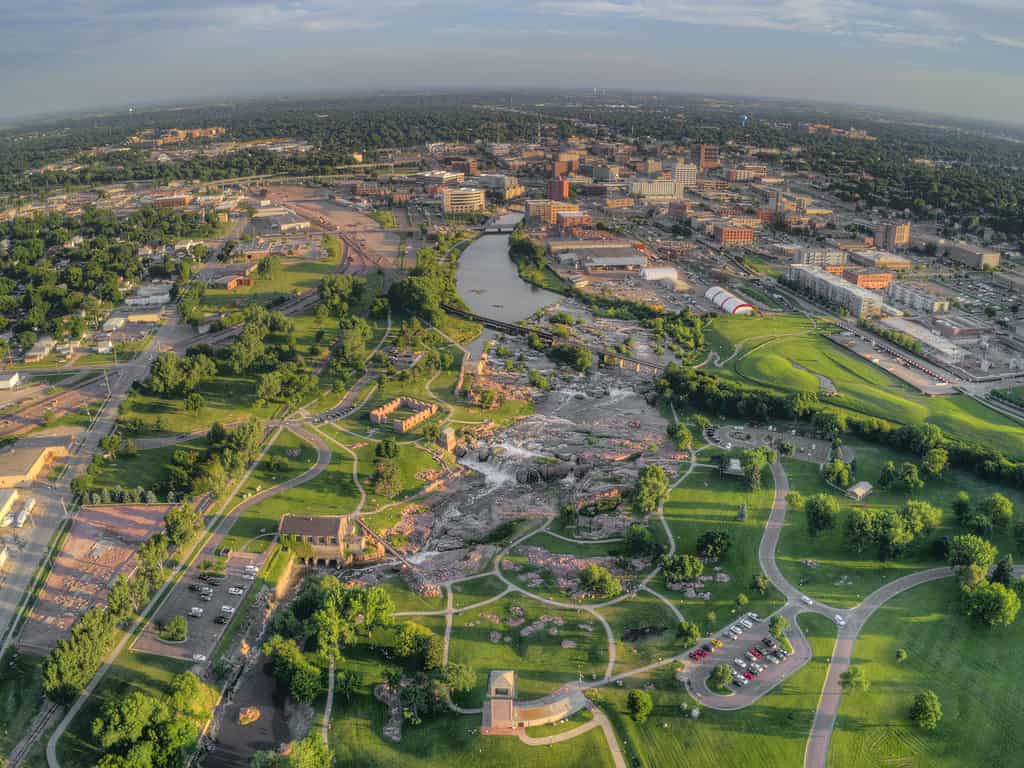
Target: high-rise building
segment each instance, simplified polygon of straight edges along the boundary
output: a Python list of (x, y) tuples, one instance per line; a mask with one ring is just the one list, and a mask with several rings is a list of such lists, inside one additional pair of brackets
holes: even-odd
[(673, 177), (673, 181), (686, 187), (696, 187), (698, 170), (696, 165), (679, 162), (674, 165), (672, 171)]
[(730, 247), (740, 245), (752, 244), (755, 240), (756, 234), (753, 229), (746, 227), (733, 225), (726, 222), (720, 222), (713, 225), (713, 235), (715, 242), (724, 247)]
[(485, 210), (485, 190), (476, 188), (458, 188), (443, 188), (443, 213), (456, 213), (479, 212)]
[(716, 144), (698, 144), (696, 155), (697, 164), (701, 171), (720, 167), (720, 147)]
[(875, 229), (875, 247), (881, 249), (889, 251), (908, 246), (910, 242), (911, 228), (910, 222), (887, 222), (879, 224)]
[(549, 199), (556, 201), (568, 201), (570, 193), (570, 186), (568, 180), (560, 177), (555, 179), (550, 180), (547, 185), (547, 194)]

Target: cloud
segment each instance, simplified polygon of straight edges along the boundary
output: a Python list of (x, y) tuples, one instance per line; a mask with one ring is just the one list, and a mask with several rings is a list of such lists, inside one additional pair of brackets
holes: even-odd
[(983, 39), (995, 45), (999, 46), (1024, 49), (1024, 37), (1010, 37), (999, 35), (995, 35), (987, 33), (981, 33), (979, 36)]

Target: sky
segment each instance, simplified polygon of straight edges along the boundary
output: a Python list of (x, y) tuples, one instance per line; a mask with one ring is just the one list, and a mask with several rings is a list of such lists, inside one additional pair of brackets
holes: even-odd
[(150, 0), (0, 0), (0, 119), (113, 106), (375, 88), (385, 89), (487, 87), (624, 88), (815, 99), (913, 109), (1024, 124), (1024, 0), (519, 0), (503, 5), (475, 0)]

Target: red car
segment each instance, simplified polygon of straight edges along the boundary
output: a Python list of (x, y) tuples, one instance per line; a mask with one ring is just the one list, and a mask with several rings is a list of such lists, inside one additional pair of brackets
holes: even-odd
[(757, 647), (753, 647), (749, 650), (757, 659), (763, 658), (763, 653), (756, 648)]
[(693, 661), (698, 661), (700, 660), (700, 656), (695, 651), (690, 653), (689, 652), (688, 657)]
[(755, 677), (755, 675), (748, 671), (745, 671), (741, 674), (748, 680), (753, 680)]

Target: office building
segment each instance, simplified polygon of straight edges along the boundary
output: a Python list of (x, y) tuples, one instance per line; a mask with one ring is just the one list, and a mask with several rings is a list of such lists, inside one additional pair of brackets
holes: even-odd
[(551, 200), (529, 200), (525, 201), (526, 215), (527, 220), (537, 220), (549, 225), (553, 225), (557, 223), (557, 217), (560, 212), (574, 212), (580, 210), (579, 206), (574, 203)]
[(872, 290), (885, 290), (891, 285), (894, 279), (894, 273), (869, 267), (848, 267), (842, 270), (842, 278), (858, 286)]
[(908, 246), (910, 242), (911, 228), (910, 222), (904, 221), (900, 222), (886, 222), (876, 226), (874, 237), (876, 248), (891, 251)]
[(646, 198), (655, 198), (667, 200), (682, 198), (686, 185), (670, 180), (636, 180), (629, 183), (629, 195)]
[(451, 188), (445, 187), (442, 192), (443, 206), (444, 213), (460, 213), (481, 212), (485, 210), (486, 204), (485, 189), (463, 187)]
[(560, 177), (555, 179), (550, 180), (547, 185), (547, 194), (548, 198), (554, 201), (565, 201), (569, 200), (570, 192), (570, 186), (568, 180)]
[(847, 263), (847, 254), (843, 251), (835, 249), (808, 249), (796, 247), (792, 253), (791, 258), (791, 263), (807, 264), (824, 268), (837, 267), (844, 267)]
[(725, 247), (732, 247), (753, 244), (756, 238), (756, 231), (748, 227), (740, 226), (725, 222), (718, 222), (713, 225), (713, 237), (715, 242), (719, 245)]
[(477, 178), (480, 185), (485, 188), (493, 195), (503, 202), (522, 196), (525, 192), (525, 188), (519, 182), (516, 177), (503, 174), (481, 174)]
[(917, 310), (932, 313), (948, 312), (950, 308), (950, 301), (946, 298), (923, 290), (910, 284), (902, 283), (894, 283), (889, 287), (888, 294), (889, 301)]
[(720, 167), (720, 147), (716, 144), (698, 144), (696, 151), (696, 158), (699, 169), (703, 171)]
[(560, 211), (556, 217), (556, 225), (559, 231), (563, 233), (578, 229), (590, 228), (593, 223), (590, 214), (582, 211)]
[(874, 249), (862, 249), (851, 251), (850, 256), (851, 260), (861, 265), (881, 269), (885, 269), (899, 272), (911, 269), (912, 263), (909, 259), (884, 250)]
[(853, 284), (819, 267), (801, 264), (791, 264), (787, 271), (787, 276), (790, 281), (814, 296), (847, 309), (854, 316), (859, 318), (880, 316), (882, 309), (882, 299), (876, 293)]
[(672, 179), (676, 184), (680, 184), (685, 188), (692, 188), (696, 186), (697, 182), (698, 169), (696, 165), (679, 162), (674, 165), (672, 171)]

